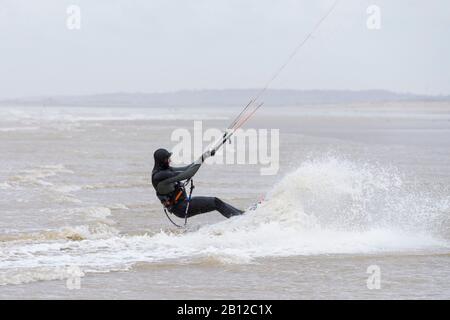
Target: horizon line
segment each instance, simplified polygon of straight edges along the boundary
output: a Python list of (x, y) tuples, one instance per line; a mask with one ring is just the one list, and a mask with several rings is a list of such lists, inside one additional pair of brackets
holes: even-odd
[[(197, 93), (211, 91), (256, 91), (261, 90), (256, 87), (254, 88), (225, 88), (221, 89), (217, 88), (191, 89), (182, 89), (158, 91), (148, 92), (150, 91), (115, 91), (91, 93), (77, 93), (48, 94), (24, 96), (8, 98), (1, 98), (0, 102), (4, 102), (22, 100), (45, 99), (77, 97), (102, 96), (113, 95), (160, 95), (168, 94), (189, 93)], [(395, 91), (388, 89), (381, 89), (377, 88), (371, 89), (303, 89), (281, 88), (270, 88), (266, 91), (280, 91), (303, 92), (337, 92), (335, 93), (344, 92), (358, 93), (367, 92), (375, 92), (399, 95), (406, 95), (419, 97), (440, 98), (450, 98), (450, 94), (426, 94), (403, 91)]]

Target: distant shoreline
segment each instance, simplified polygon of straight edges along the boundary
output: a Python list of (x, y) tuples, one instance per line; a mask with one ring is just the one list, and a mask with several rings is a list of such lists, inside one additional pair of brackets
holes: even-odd
[[(111, 93), (87, 95), (68, 95), (46, 96), (0, 100), (0, 106), (64, 106), (131, 107), (209, 107), (213, 106), (222, 107), (240, 106), (247, 103), (259, 91), (256, 89), (226, 89), (222, 90), (188, 90), (160, 93)], [(400, 93), (384, 90), (364, 90), (360, 91), (342, 90), (305, 90), (269, 89), (259, 101), (263, 101), (266, 106), (299, 106), (321, 104), (375, 103), (380, 102), (398, 102), (403, 101), (412, 102), (416, 101), (431, 102), (450, 102), (450, 95), (444, 96), (420, 95), (408, 93)]]

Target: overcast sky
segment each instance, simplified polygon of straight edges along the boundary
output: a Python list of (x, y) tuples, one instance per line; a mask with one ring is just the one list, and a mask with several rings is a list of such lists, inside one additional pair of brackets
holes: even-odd
[[(47, 95), (123, 92), (157, 92), (191, 89), (260, 88), (330, 7), (335, 0), (70, 0), (0, 0), (0, 99), (8, 98)], [(273, 84), (272, 88), (309, 89), (383, 89), (424, 94), (450, 94), (450, 0), (341, 0), (336, 9)], [(69, 30), (66, 25), (68, 16), (66, 9), (73, 3), (81, 8), (81, 30)], [(381, 9), (381, 30), (367, 29), (367, 8), (374, 3)]]

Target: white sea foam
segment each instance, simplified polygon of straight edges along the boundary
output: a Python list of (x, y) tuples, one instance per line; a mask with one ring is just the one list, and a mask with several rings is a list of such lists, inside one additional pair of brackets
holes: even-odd
[(83, 186), (75, 185), (62, 185), (58, 186), (54, 186), (53, 189), (58, 192), (65, 193), (71, 193), (79, 191), (83, 189)]
[[(51, 268), (45, 267), (40, 267), (25, 269), (18, 273), (13, 270), (0, 271), (0, 285), (13, 284), (20, 284), (38, 281), (60, 280), (67, 279), (73, 277), (73, 273), (71, 271), (71, 265), (66, 267), (55, 267)], [(79, 275), (80, 279), (85, 274), (81, 272)]]
[(113, 204), (108, 207), (109, 209), (114, 210), (129, 210), (129, 209), (126, 205), (119, 203), (115, 203), (117, 204)]
[[(75, 241), (46, 239), (42, 241), (2, 242), (0, 254), (0, 284), (16, 283), (23, 272), (25, 281), (44, 279), (46, 275), (39, 278), (39, 268), (59, 270), (65, 266), (76, 265), (81, 267), (84, 272), (103, 272), (128, 269), (138, 262), (202, 261), (212, 259), (226, 263), (247, 263), (259, 258), (287, 256), (330, 254), (340, 254), (419, 253), (423, 251), (449, 252), (450, 246), (440, 229), (450, 208), (448, 199), (434, 199), (422, 193), (416, 193), (403, 185), (400, 177), (394, 170), (368, 165), (361, 165), (340, 159), (309, 160), (277, 184), (267, 196), (265, 201), (254, 210), (244, 215), (184, 233), (175, 233), (164, 231), (151, 235), (126, 236), (108, 229), (104, 232), (86, 231)], [(92, 210), (92, 215), (109, 215), (109, 210)]]
[(10, 184), (7, 182), (4, 182), (0, 183), (0, 189), (5, 190), (10, 189), (12, 188)]
[(90, 225), (67, 226), (54, 230), (47, 230), (39, 232), (20, 233), (16, 232), (12, 232), (0, 235), (0, 243), (4, 243), (4, 247), (9, 247), (10, 244), (31, 244), (34, 242), (43, 242), (57, 240), (65, 240), (78, 241), (86, 239), (96, 239), (109, 238), (118, 235), (119, 231), (112, 226), (104, 223), (97, 222)]

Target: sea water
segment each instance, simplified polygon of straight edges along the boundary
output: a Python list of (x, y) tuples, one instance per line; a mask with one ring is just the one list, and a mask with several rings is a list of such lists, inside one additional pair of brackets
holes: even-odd
[[(329, 298), (450, 298), (450, 105), (443, 103), (408, 103), (289, 107), (264, 109), (246, 126), (280, 130), (280, 171), (274, 176), (260, 176), (260, 165), (204, 165), (195, 178), (195, 195), (215, 195), (239, 208), (247, 208), (263, 197), (262, 203), (242, 216), (226, 220), (218, 212), (190, 218), (187, 230), (177, 230), (166, 218), (150, 184), (153, 151), (160, 147), (171, 148), (171, 131), (181, 127), (192, 130), (194, 120), (202, 120), (204, 127), (225, 128), (238, 109), (208, 108), (159, 108), (0, 107), (0, 298), (153, 298), (157, 299), (232, 298), (318, 299)], [(367, 285), (371, 266), (379, 267), (381, 280), (378, 290)], [(74, 277), (73, 268), (78, 269), (79, 287), (75, 290), (67, 284)]]

